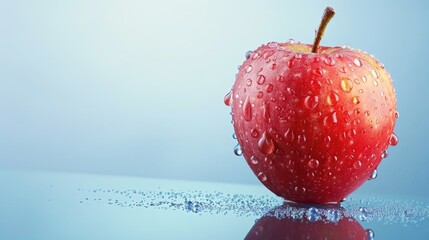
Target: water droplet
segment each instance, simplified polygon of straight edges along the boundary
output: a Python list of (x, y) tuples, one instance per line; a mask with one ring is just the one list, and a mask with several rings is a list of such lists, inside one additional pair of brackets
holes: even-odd
[(367, 237), (368, 240), (374, 240), (375, 238), (375, 234), (373, 230), (372, 229), (368, 229), (366, 230), (365, 230)]
[(289, 39), (285, 42), (289, 44), (294, 44), (295, 42), (295, 40), (293, 39)]
[(318, 96), (307, 96), (304, 100), (304, 104), (306, 108), (310, 109), (314, 109), (318, 104)]
[(307, 219), (311, 222), (314, 222), (320, 220), (321, 218), (321, 217), (317, 208), (313, 207), (311, 207), (306, 211), (306, 215)]
[(266, 79), (264, 75), (259, 75), (257, 79), (257, 83), (260, 85), (262, 85), (265, 81)]
[(357, 78), (355, 78), (354, 81), (355, 84), (360, 84), (360, 80)]
[(255, 59), (259, 59), (261, 56), (259, 52), (255, 52), (253, 55), (252, 59), (255, 60)]
[(293, 142), (295, 137), (294, 134), (293, 130), (290, 128), (288, 128), (285, 133), (284, 136), (285, 136), (285, 140), (288, 142)]
[(277, 78), (277, 81), (280, 82), (284, 82), (285, 80), (285, 78), (281, 75), (280, 74)]
[(294, 62), (292, 58), (291, 60), (288, 61), (287, 64), (288, 67), (291, 68), (294, 66)]
[(347, 69), (343, 66), (341, 67), (340, 67), (339, 71), (343, 73), (347, 73)]
[(257, 129), (253, 128), (253, 130), (252, 128), (250, 132), (252, 137), (257, 138), (259, 135), (259, 133)]
[(250, 50), (245, 53), (245, 58), (248, 59), (249, 59), (251, 55), (253, 52), (254, 51), (250, 51)]
[(356, 161), (353, 165), (354, 168), (357, 169), (358, 169), (362, 167), (362, 163), (360, 161)]
[(313, 169), (317, 168), (319, 165), (319, 161), (315, 159), (312, 159), (308, 161), (308, 166)]
[(324, 214), (326, 215), (326, 219), (331, 222), (336, 223), (340, 221), (342, 217), (341, 218), (341, 214), (339, 210), (335, 209), (330, 209)]
[(341, 81), (341, 89), (344, 91), (349, 93), (353, 89), (353, 85), (352, 81), (349, 81), (351, 80), (347, 78), (343, 78)]
[(374, 86), (377, 87), (379, 85), (378, 80), (374, 80), (373, 83)]
[(275, 149), (275, 145), (274, 141), (270, 135), (266, 132), (264, 132), (258, 142), (258, 146), (260, 151), (264, 154), (267, 155), (269, 155), (273, 153)]
[(257, 165), (259, 161), (255, 156), (251, 156), (250, 161), (251, 159), (251, 163), (256, 165), (256, 163)]
[(381, 157), (383, 158), (387, 158), (388, 156), (388, 151), (386, 148), (382, 153)]
[(250, 78), (246, 80), (246, 84), (247, 86), (251, 86), (252, 84), (252, 80)]
[(267, 59), (275, 53), (273, 52), (275, 51), (271, 50), (269, 51), (268, 51), (263, 54), (263, 58), (266, 59)]
[(395, 113), (395, 118), (399, 118), (400, 116), (399, 112), (397, 110)]
[(353, 103), (355, 104), (359, 104), (360, 102), (360, 98), (358, 96), (354, 96), (352, 99)]
[(287, 87), (286, 89), (289, 94), (291, 95), (295, 95), (295, 90), (293, 88)]
[(344, 49), (351, 49), (351, 47), (349, 45), (345, 44), (341, 47)]
[(271, 65), (270, 69), (273, 70), (276, 68), (277, 64), (275, 64), (275, 63)]
[(335, 60), (331, 57), (330, 56), (326, 56), (323, 60), (324, 63), (329, 66), (334, 66), (336, 64)]
[(339, 98), (338, 94), (332, 91), (328, 93), (327, 98), (327, 100), (326, 98), (328, 104), (332, 106), (335, 106), (337, 103), (339, 99)]
[(227, 106), (231, 106), (231, 99), (232, 91), (231, 91), (227, 93), (224, 98), (224, 104)]
[(232, 136), (233, 139), (237, 139), (236, 133), (233, 133)]
[(336, 124), (338, 121), (337, 117), (336, 112), (333, 112), (329, 114), (324, 117), (323, 121), (325, 126), (332, 126), (329, 124), (333, 123)]
[(243, 153), (240, 145), (238, 143), (234, 148), (234, 154), (237, 156), (242, 156)]
[(294, 188), (295, 192), (296, 192), (300, 194), (305, 194), (306, 190), (304, 187), (299, 187), (297, 186)]
[(262, 172), (259, 172), (257, 176), (258, 177), (260, 181), (265, 182), (267, 179), (266, 175)]
[(389, 143), (391, 146), (396, 146), (398, 144), (399, 140), (396, 134), (394, 133), (392, 133)]
[(313, 69), (312, 73), (316, 76), (320, 77), (323, 76), (323, 72), (320, 68), (317, 68)]
[(378, 73), (375, 69), (371, 69), (370, 71), (372, 76), (374, 79), (378, 79), (379, 78), (379, 74)]
[(273, 85), (272, 84), (268, 84), (265, 88), (265, 90), (269, 93), (273, 91)]
[(250, 121), (252, 118), (252, 109), (250, 101), (248, 96), (246, 96), (246, 98), (243, 104), (243, 114), (246, 121)]
[(378, 173), (377, 169), (375, 169), (371, 172), (370, 176), (370, 180), (376, 179), (378, 175)]
[(252, 65), (249, 65), (245, 67), (245, 72), (247, 73), (251, 72), (253, 68)]
[(270, 123), (271, 121), (270, 105), (268, 101), (266, 102), (264, 102), (263, 107), (263, 117), (266, 123)]
[(263, 97), (263, 92), (261, 91), (259, 91), (257, 95), (257, 99), (258, 97), (259, 99)]
[(356, 57), (353, 61), (353, 62), (356, 66), (361, 67), (362, 65), (361, 60), (357, 58)]

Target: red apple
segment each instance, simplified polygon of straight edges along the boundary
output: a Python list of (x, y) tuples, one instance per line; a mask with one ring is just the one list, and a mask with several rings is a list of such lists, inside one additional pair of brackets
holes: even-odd
[(305, 203), (337, 203), (363, 184), (367, 180), (376, 176), (376, 170), (383, 157), (387, 156), (388, 145), (397, 145), (398, 139), (393, 132), (397, 115), (395, 93), (390, 76), (381, 63), (367, 53), (347, 47), (328, 47), (318, 46), (327, 23), (334, 14), (333, 9), (327, 7), (313, 45), (297, 43), (290, 41), (282, 43), (273, 42), (263, 45), (251, 53), (240, 68), (231, 92), (225, 97), (225, 104), (231, 105), (234, 128), (242, 153), (253, 172), (266, 187), (276, 194), (290, 201)]

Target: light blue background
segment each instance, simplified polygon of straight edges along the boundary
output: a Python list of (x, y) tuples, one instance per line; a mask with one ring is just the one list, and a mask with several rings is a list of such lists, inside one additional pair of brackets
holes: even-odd
[(232, 85), (237, 67), (244, 59), (244, 53), (270, 41), (284, 41), (290, 38), (307, 43), (311, 42), (323, 10), (328, 4), (334, 7), (337, 13), (327, 29), (322, 45), (341, 45), (345, 43), (373, 54), (383, 62), (392, 76), (397, 91), (399, 118), (396, 129), (400, 142), (398, 146), (389, 150), (389, 157), (381, 164), (377, 180), (366, 184), (358, 191), (407, 196), (429, 200), (428, 178), (429, 160), (427, 156), (429, 130), (427, 123), (429, 108), (427, 103), (429, 50), (428, 4), (417, 1), (347, 1), (236, 1), (172, 1), (112, 1), (27, 1), (2, 1), (0, 11), (0, 167), (67, 171), (197, 180), (249, 183), (259, 183), (242, 158), (234, 156), (232, 152), (235, 142), (232, 138), (229, 110), (223, 103), (223, 97)]

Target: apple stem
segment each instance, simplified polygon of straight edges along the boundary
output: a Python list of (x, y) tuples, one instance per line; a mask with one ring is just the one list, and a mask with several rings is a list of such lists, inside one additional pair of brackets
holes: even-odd
[(313, 53), (317, 53), (319, 46), (320, 42), (322, 38), (327, 25), (329, 22), (333, 17), (335, 13), (335, 12), (333, 8), (328, 6), (324, 11), (321, 21), (316, 33), (312, 48), (311, 52)]

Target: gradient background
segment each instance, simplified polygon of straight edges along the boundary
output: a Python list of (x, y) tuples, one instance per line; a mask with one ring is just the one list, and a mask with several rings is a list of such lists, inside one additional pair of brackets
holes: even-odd
[(233, 131), (228, 108), (223, 103), (223, 97), (232, 86), (237, 67), (244, 59), (244, 53), (270, 41), (284, 41), (290, 38), (310, 44), (324, 8), (328, 4), (336, 9), (337, 14), (328, 27), (321, 45), (348, 45), (372, 53), (383, 62), (393, 78), (401, 116), (397, 122), (396, 132), (400, 139), (399, 146), (389, 149), (389, 157), (380, 165), (378, 180), (367, 183), (358, 191), (364, 193), (389, 194), (429, 200), (427, 143), (429, 138), (427, 92), (429, 88), (428, 74), (429, 52), (428, 4), (421, 1), (403, 1), (399, 3), (388, 1), (289, 1), (192, 1), (188, 0), (134, 1), (83, 1), (27, 1), (2, 1), (0, 14), (0, 168), (12, 168), (95, 173), (149, 177), (260, 184), (243, 159), (234, 155), (232, 151), (236, 141), (230, 137)]

